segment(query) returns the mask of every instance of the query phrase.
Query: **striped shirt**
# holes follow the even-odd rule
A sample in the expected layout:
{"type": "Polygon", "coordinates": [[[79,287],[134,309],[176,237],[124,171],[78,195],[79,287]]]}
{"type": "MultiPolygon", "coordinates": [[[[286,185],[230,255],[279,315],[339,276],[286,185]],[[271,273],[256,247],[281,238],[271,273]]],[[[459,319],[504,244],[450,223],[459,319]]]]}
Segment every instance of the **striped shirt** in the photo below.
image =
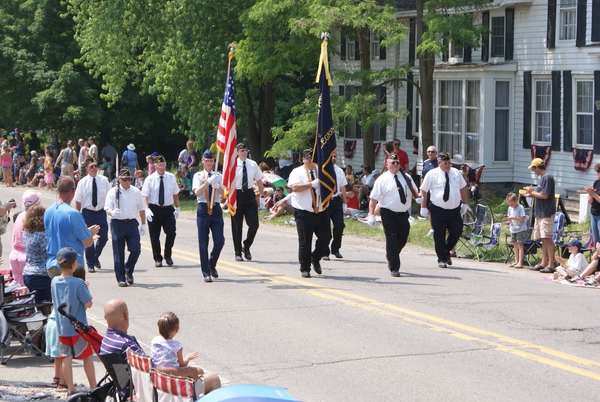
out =
{"type": "Polygon", "coordinates": [[[129,335],[119,330],[111,328],[108,328],[105,336],[103,339],[99,353],[99,355],[103,355],[115,353],[121,353],[126,362],[127,360],[127,349],[131,347],[132,351],[140,355],[146,355],[134,336],[133,335],[129,335]]]}

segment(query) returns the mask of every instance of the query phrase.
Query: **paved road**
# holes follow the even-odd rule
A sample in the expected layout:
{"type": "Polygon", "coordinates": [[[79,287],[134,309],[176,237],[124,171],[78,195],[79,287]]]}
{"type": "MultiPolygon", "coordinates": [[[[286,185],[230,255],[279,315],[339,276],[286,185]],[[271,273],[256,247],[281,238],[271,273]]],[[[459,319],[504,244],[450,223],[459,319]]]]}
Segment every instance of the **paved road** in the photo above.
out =
{"type": "MultiPolygon", "coordinates": [[[[252,251],[254,261],[235,263],[228,221],[226,225],[226,245],[218,267],[220,279],[206,285],[199,270],[195,217],[188,213],[179,218],[173,268],[154,268],[147,235],[144,239],[143,250],[132,288],[118,288],[110,264],[111,248],[107,247],[102,258],[103,270],[89,276],[95,303],[89,314],[91,322],[103,333],[102,305],[115,296],[128,301],[132,323],[130,330],[148,351],[151,338],[157,334],[156,322],[161,312],[174,310],[179,316],[182,324],[178,336],[186,351],[199,350],[198,364],[222,376],[227,384],[251,383],[285,387],[292,396],[304,401],[419,401],[596,400],[600,387],[600,335],[595,305],[600,294],[596,289],[575,288],[544,281],[539,273],[507,268],[502,264],[457,259],[450,269],[438,269],[433,251],[409,246],[402,254],[401,278],[390,277],[385,262],[383,244],[374,240],[346,237],[341,251],[345,258],[323,263],[323,276],[302,280],[297,263],[296,228],[262,225],[252,251]]],[[[32,379],[31,365],[42,376],[52,375],[48,365],[35,358],[17,360],[13,369],[0,367],[0,379],[32,379]]],[[[2,200],[19,196],[23,189],[2,191],[2,200]]],[[[10,237],[4,235],[4,259],[8,258],[10,237]]],[[[54,200],[53,194],[42,192],[46,206],[54,200]]]]}

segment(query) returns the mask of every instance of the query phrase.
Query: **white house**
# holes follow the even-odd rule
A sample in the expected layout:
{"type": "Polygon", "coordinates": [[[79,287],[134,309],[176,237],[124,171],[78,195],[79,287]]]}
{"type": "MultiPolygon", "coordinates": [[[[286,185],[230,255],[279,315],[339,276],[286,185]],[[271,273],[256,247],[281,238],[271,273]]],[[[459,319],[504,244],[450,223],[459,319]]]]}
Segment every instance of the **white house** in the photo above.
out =
{"type": "MultiPolygon", "coordinates": [[[[537,183],[537,177],[527,168],[534,154],[548,159],[548,169],[556,179],[557,191],[590,185],[596,178],[593,166],[600,161],[600,50],[600,2],[565,0],[494,0],[487,10],[479,13],[480,22],[489,27],[491,33],[481,49],[454,49],[451,45],[449,58],[438,61],[435,72],[434,144],[441,151],[450,151],[457,161],[474,166],[485,165],[482,183],[537,183]]],[[[400,119],[391,126],[375,130],[375,143],[382,143],[399,137],[414,166],[420,154],[413,154],[413,137],[419,137],[419,99],[413,87],[408,85],[396,91],[389,89],[382,98],[391,110],[409,109],[413,118],[400,119]]],[[[414,10],[399,12],[399,17],[410,29],[407,41],[392,49],[380,49],[378,38],[371,36],[372,69],[390,67],[408,60],[415,65],[412,78],[419,81],[418,61],[415,56],[414,10]]],[[[358,69],[356,42],[342,37],[340,57],[332,57],[332,69],[358,69]]],[[[345,141],[357,141],[353,157],[343,159],[343,164],[362,165],[362,138],[355,128],[340,131],[340,149],[345,141]]],[[[350,86],[342,86],[339,92],[348,95],[354,89],[350,86]]],[[[382,149],[377,158],[376,168],[382,166],[384,158],[382,149]]]]}

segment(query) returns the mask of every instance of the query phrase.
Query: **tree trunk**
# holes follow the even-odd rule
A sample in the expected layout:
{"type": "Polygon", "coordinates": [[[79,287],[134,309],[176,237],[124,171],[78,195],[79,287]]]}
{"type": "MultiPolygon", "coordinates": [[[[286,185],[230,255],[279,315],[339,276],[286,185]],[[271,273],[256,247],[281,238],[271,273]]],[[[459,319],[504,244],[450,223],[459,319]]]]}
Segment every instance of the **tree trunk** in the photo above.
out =
{"type": "MultiPolygon", "coordinates": [[[[363,163],[368,165],[374,169],[375,162],[373,140],[373,126],[367,127],[362,127],[362,122],[365,121],[367,116],[361,114],[359,117],[359,125],[360,125],[363,138],[363,163]]],[[[367,26],[358,27],[358,40],[360,59],[360,65],[361,71],[368,71],[371,69],[370,60],[370,51],[369,30],[367,26]]],[[[361,81],[360,93],[369,94],[372,92],[372,82],[367,78],[363,78],[361,81]]]]}
{"type": "MultiPolygon", "coordinates": [[[[259,152],[258,146],[256,150],[253,148],[254,144],[259,144],[259,137],[255,115],[253,101],[251,91],[249,85],[248,80],[243,80],[242,85],[245,94],[248,107],[246,131],[247,135],[247,145],[252,155],[256,155],[255,152],[259,152]]],[[[238,137],[237,142],[239,143],[243,141],[238,137]]]]}
{"type": "Polygon", "coordinates": [[[259,153],[255,153],[254,157],[256,161],[261,161],[265,160],[264,153],[272,147],[273,143],[273,138],[271,132],[271,128],[273,127],[274,119],[274,113],[276,105],[276,88],[275,79],[274,79],[266,83],[261,101],[262,101],[259,130],[260,140],[260,146],[259,153]]]}
{"type": "MultiPolygon", "coordinates": [[[[420,88],[419,90],[421,110],[421,137],[422,143],[421,156],[424,160],[428,159],[426,150],[430,145],[434,145],[433,118],[433,95],[434,81],[433,77],[435,61],[435,56],[429,52],[418,54],[419,64],[419,72],[420,88]]],[[[418,36],[418,44],[421,44],[421,35],[427,29],[423,22],[424,12],[424,0],[417,0],[416,5],[417,17],[416,21],[418,36]]]]}

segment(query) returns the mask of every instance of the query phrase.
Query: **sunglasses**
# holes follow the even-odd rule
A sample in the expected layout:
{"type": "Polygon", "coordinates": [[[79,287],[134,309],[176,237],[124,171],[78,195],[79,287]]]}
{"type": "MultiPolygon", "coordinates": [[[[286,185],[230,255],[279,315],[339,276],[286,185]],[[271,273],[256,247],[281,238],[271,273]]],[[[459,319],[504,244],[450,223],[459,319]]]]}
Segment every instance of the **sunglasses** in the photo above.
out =
{"type": "Polygon", "coordinates": [[[123,181],[130,181],[133,179],[129,178],[125,178],[121,177],[120,179],[123,181]]]}
{"type": "Polygon", "coordinates": [[[398,165],[401,163],[397,161],[391,161],[390,163],[393,165],[398,165]]]}
{"type": "Polygon", "coordinates": [[[96,168],[98,168],[98,165],[88,165],[87,167],[91,169],[96,168]]]}

